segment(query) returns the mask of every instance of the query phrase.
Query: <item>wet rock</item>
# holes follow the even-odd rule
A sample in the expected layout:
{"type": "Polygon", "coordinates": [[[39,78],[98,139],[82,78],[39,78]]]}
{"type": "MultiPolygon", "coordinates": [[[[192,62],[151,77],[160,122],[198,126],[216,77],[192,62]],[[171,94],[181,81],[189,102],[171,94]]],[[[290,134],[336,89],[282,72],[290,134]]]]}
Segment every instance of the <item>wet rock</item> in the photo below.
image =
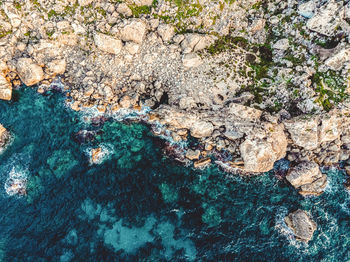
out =
{"type": "Polygon", "coordinates": [[[38,83],[44,79],[44,73],[41,67],[37,64],[30,58],[19,58],[17,62],[16,69],[17,67],[17,72],[20,78],[25,85],[30,86],[34,85],[38,83]]]}
{"type": "Polygon", "coordinates": [[[186,154],[186,158],[191,159],[189,160],[194,160],[199,159],[200,154],[200,150],[194,150],[188,149],[190,150],[187,150],[186,154]]]}
{"type": "Polygon", "coordinates": [[[95,45],[102,51],[113,54],[117,54],[121,51],[123,46],[122,41],[111,36],[100,33],[95,33],[94,38],[95,45]]]}
{"type": "Polygon", "coordinates": [[[96,148],[93,148],[91,151],[91,155],[90,162],[94,164],[96,164],[100,162],[103,154],[102,153],[102,148],[100,147],[96,148]]]}
{"type": "Polygon", "coordinates": [[[327,176],[321,173],[318,165],[314,162],[309,161],[305,161],[290,169],[286,177],[287,181],[295,188],[296,188],[301,195],[315,195],[317,196],[323,193],[325,188],[327,184],[327,176]]]}
{"type": "Polygon", "coordinates": [[[316,224],[309,216],[305,211],[298,209],[297,211],[290,213],[286,218],[285,216],[285,221],[288,227],[292,230],[294,234],[296,239],[300,241],[307,242],[311,240],[313,236],[314,231],[318,228],[316,224]]]}
{"type": "Polygon", "coordinates": [[[5,146],[9,139],[9,133],[0,123],[0,150],[5,146]]]}
{"type": "Polygon", "coordinates": [[[146,26],[144,22],[142,20],[138,19],[133,19],[132,22],[123,27],[120,31],[121,39],[124,41],[132,41],[141,45],[146,34],[146,26]]]}
{"type": "Polygon", "coordinates": [[[199,160],[195,162],[194,163],[194,168],[203,168],[207,166],[211,163],[211,159],[209,158],[206,158],[199,160]]]}
{"type": "Polygon", "coordinates": [[[312,150],[317,148],[318,144],[318,118],[314,118],[306,117],[302,116],[304,117],[298,117],[284,122],[284,124],[287,130],[290,134],[292,139],[295,144],[307,150],[312,150]]]}
{"type": "Polygon", "coordinates": [[[11,100],[12,94],[12,86],[11,84],[5,77],[1,72],[0,75],[0,99],[5,100],[11,100]]]}

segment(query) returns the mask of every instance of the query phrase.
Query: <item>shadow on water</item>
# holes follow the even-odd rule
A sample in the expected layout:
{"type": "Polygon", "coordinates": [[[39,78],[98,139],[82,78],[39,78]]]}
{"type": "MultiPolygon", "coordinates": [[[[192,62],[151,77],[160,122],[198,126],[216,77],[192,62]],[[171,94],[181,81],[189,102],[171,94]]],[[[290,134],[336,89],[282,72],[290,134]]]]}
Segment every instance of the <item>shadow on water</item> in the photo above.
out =
{"type": "Polygon", "coordinates": [[[349,228],[349,196],[340,185],[345,174],[336,171],[330,172],[330,185],[327,192],[319,198],[304,199],[285,183],[275,178],[272,172],[261,176],[249,177],[230,176],[213,167],[200,172],[176,164],[162,155],[147,127],[140,124],[130,124],[108,121],[101,126],[90,126],[83,122],[80,115],[65,108],[63,97],[55,93],[43,97],[30,88],[22,88],[14,93],[15,99],[10,102],[0,101],[0,123],[10,130],[14,140],[0,156],[0,183],[4,184],[11,170],[27,173],[27,197],[8,196],[2,186],[0,190],[0,260],[7,261],[196,261],[264,261],[319,260],[332,261],[349,259],[348,242],[350,238],[349,228]],[[300,207],[311,212],[318,225],[314,238],[308,245],[298,244],[286,229],[283,219],[288,212],[300,207]],[[101,145],[107,150],[106,159],[100,164],[91,165],[88,158],[88,151],[101,145]],[[80,140],[72,139],[82,129],[93,131],[94,139],[80,140]]]}

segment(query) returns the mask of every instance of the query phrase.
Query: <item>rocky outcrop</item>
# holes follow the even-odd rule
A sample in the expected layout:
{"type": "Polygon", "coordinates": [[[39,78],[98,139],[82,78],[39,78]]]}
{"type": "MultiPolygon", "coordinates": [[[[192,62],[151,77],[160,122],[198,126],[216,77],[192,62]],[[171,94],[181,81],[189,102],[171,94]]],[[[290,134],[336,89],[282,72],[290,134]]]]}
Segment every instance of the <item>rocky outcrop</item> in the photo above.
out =
{"type": "Polygon", "coordinates": [[[11,100],[12,94],[12,86],[10,82],[6,79],[4,75],[0,72],[0,99],[3,100],[11,100]]]}
{"type": "Polygon", "coordinates": [[[306,242],[306,243],[312,239],[314,231],[318,228],[316,224],[309,216],[305,211],[299,209],[294,212],[290,213],[286,218],[285,216],[285,221],[288,227],[292,230],[294,234],[296,239],[300,241],[306,242]]]}
{"type": "Polygon", "coordinates": [[[5,146],[9,139],[9,133],[0,123],[0,152],[1,150],[5,146]]]}
{"type": "Polygon", "coordinates": [[[120,31],[120,35],[122,40],[125,41],[132,41],[139,44],[142,44],[144,38],[147,30],[146,25],[142,20],[136,19],[134,20],[133,20],[122,28],[120,31]]]}
{"type": "Polygon", "coordinates": [[[34,85],[38,83],[44,79],[44,74],[43,69],[30,58],[19,58],[17,62],[16,68],[19,76],[25,85],[30,86],[34,85]]]}
{"type": "Polygon", "coordinates": [[[286,179],[293,187],[297,189],[300,194],[305,196],[310,195],[319,195],[323,193],[325,188],[327,184],[327,176],[324,174],[322,174],[317,164],[313,162],[302,162],[297,165],[289,170],[286,179]]]}

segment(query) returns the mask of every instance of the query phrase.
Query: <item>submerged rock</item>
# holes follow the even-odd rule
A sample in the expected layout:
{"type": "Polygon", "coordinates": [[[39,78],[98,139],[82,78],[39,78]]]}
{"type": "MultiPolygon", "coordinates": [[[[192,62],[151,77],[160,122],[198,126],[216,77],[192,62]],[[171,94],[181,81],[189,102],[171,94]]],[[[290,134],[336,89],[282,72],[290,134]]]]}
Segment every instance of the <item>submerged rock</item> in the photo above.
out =
{"type": "Polygon", "coordinates": [[[319,166],[314,162],[306,161],[299,164],[295,168],[290,169],[286,177],[287,181],[295,188],[298,190],[301,195],[319,195],[323,193],[325,188],[327,184],[327,176],[320,171],[319,166]]]}
{"type": "Polygon", "coordinates": [[[307,242],[311,240],[313,236],[314,231],[317,229],[317,225],[309,216],[305,211],[298,209],[297,211],[290,213],[286,218],[285,216],[285,221],[288,227],[292,230],[294,234],[296,239],[300,241],[307,242]]]}

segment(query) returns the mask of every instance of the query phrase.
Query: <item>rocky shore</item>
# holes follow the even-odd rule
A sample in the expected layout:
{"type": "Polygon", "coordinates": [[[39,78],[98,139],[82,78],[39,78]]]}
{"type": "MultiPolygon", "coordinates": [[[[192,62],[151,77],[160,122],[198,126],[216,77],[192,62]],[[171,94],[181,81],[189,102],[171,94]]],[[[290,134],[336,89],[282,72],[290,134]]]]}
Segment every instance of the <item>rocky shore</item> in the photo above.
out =
{"type": "MultiPolygon", "coordinates": [[[[344,160],[346,170],[350,170],[350,109],[349,105],[350,33],[350,1],[268,1],[262,0],[212,1],[133,0],[117,1],[66,0],[60,1],[31,0],[27,1],[0,1],[0,99],[10,101],[16,88],[22,84],[35,87],[41,94],[52,88],[52,81],[59,77],[64,85],[67,103],[74,110],[83,112],[94,107],[103,119],[127,112],[134,112],[139,115],[137,119],[150,125],[155,134],[168,140],[165,151],[181,162],[192,163],[196,169],[214,163],[230,172],[242,174],[262,173],[272,170],[276,161],[285,158],[292,163],[285,179],[303,196],[320,195],[327,184],[327,176],[320,171],[320,166],[333,166],[344,160]]],[[[305,218],[303,211],[297,212],[286,220],[292,229],[295,220],[314,224],[305,218]]],[[[0,149],[8,139],[8,132],[0,124],[0,149]]],[[[91,152],[92,163],[97,163],[102,149],[98,148],[91,152]]],[[[294,230],[299,238],[308,242],[315,226],[307,226],[310,233],[306,237],[294,230]]]]}

